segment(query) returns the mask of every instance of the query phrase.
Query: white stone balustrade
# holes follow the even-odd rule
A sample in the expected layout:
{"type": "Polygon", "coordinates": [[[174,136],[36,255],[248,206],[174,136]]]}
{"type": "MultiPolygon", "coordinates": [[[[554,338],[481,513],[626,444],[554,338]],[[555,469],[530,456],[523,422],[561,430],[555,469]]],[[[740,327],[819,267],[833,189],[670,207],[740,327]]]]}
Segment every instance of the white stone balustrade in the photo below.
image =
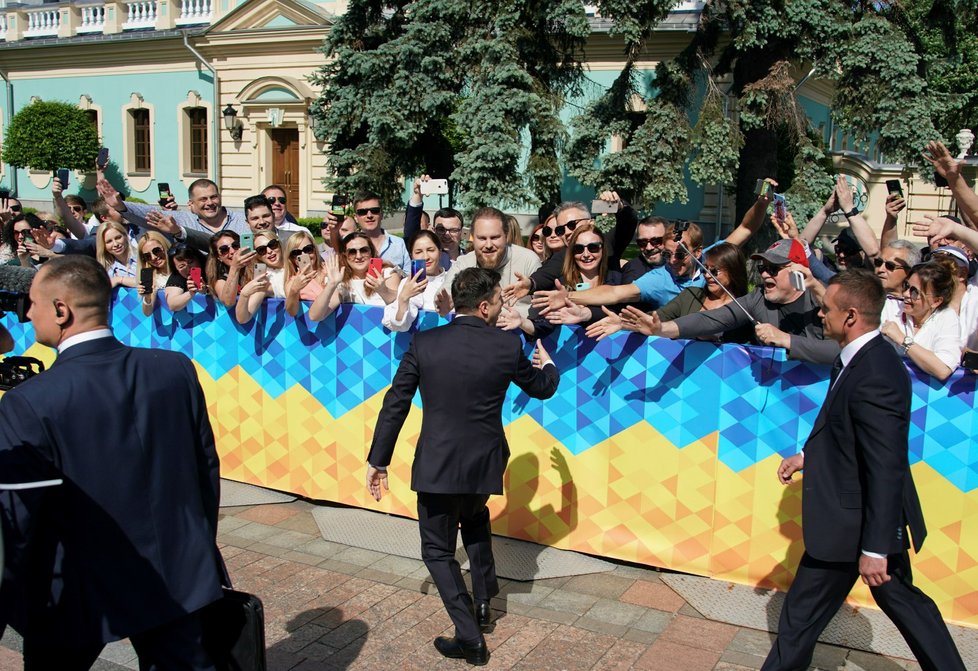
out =
{"type": "Polygon", "coordinates": [[[44,8],[46,9],[27,10],[23,13],[26,18],[26,28],[23,34],[25,38],[50,37],[55,37],[59,35],[60,21],[60,11],[56,8],[44,8]]]}
{"type": "Polygon", "coordinates": [[[123,25],[123,30],[151,29],[155,27],[157,15],[157,5],[155,0],[138,0],[125,3],[126,7],[126,20],[123,25]]]}
{"type": "Polygon", "coordinates": [[[176,25],[184,25],[203,24],[210,23],[213,16],[213,0],[180,0],[180,12],[179,16],[176,20],[176,25]]]}
{"type": "Polygon", "coordinates": [[[105,5],[89,5],[80,8],[80,16],[78,25],[75,32],[79,34],[96,33],[100,33],[104,32],[105,22],[105,5]]]}

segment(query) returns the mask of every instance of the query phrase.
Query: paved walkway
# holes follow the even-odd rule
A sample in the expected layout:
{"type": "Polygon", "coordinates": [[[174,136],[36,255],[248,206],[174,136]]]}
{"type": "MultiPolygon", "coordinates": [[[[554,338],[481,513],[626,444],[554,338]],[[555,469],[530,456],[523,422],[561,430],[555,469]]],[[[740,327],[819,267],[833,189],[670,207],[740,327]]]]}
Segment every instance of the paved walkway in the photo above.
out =
{"type": "MultiPolygon", "coordinates": [[[[427,671],[466,669],[464,662],[442,658],[431,645],[435,636],[452,633],[451,624],[421,562],[324,541],[311,515],[312,503],[297,501],[292,503],[221,509],[219,540],[236,587],[258,594],[265,606],[269,670],[396,669],[427,671]]],[[[619,564],[613,572],[523,583],[501,580],[502,593],[493,602],[495,630],[486,636],[492,657],[486,669],[550,670],[739,671],[758,669],[770,645],[771,634],[707,620],[660,580],[658,571],[619,564]]],[[[916,663],[820,644],[815,655],[815,668],[831,671],[895,671],[920,669],[916,663]]],[[[131,649],[125,642],[109,646],[95,668],[107,671],[138,668],[131,649]]],[[[9,632],[0,645],[0,670],[20,670],[19,643],[9,632]]]]}

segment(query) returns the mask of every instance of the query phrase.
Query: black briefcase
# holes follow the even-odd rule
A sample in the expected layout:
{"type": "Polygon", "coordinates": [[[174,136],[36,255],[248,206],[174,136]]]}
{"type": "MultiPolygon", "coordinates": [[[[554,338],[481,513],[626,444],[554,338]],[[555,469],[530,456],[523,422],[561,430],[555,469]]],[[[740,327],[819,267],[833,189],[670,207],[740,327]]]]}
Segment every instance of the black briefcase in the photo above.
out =
{"type": "Polygon", "coordinates": [[[203,640],[204,646],[219,671],[266,671],[263,604],[259,598],[251,594],[223,587],[223,598],[202,609],[203,640]]]}

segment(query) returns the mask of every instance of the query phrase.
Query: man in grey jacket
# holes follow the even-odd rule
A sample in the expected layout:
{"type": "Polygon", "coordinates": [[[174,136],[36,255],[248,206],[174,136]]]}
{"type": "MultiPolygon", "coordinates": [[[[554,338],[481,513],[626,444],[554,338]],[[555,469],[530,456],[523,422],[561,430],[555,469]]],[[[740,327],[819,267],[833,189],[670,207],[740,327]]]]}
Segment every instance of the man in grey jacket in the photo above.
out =
{"type": "Polygon", "coordinates": [[[721,307],[684,316],[673,321],[661,322],[655,314],[646,314],[629,306],[621,314],[623,328],[649,335],[686,339],[721,333],[753,322],[755,326],[754,344],[774,346],[787,349],[789,358],[819,363],[831,363],[839,352],[839,346],[835,341],[823,339],[822,323],[818,315],[820,306],[809,289],[799,290],[791,286],[789,264],[804,259],[804,252],[799,256],[793,253],[791,240],[780,240],[762,253],[752,255],[752,259],[759,261],[761,284],[752,292],[737,300],[744,309],[732,302],[721,307]]]}

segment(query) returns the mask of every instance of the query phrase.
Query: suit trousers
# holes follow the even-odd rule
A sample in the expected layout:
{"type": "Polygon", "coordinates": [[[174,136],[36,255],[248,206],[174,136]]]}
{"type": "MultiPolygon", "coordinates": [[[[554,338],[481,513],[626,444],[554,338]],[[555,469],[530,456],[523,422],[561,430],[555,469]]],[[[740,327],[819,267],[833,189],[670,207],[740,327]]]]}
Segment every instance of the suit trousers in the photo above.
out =
{"type": "Polygon", "coordinates": [[[463,579],[460,567],[455,555],[458,534],[460,529],[464,548],[469,558],[473,597],[478,601],[487,601],[499,592],[491,544],[491,531],[489,511],[486,506],[489,496],[484,494],[438,494],[418,492],[418,513],[423,560],[440,594],[446,609],[456,628],[456,635],[461,641],[470,644],[481,642],[483,637],[473,614],[473,603],[463,579]]]}
{"type": "MultiPolygon", "coordinates": [[[[859,576],[858,562],[826,562],[815,559],[806,552],[786,596],[780,617],[778,635],[761,671],[802,671],[809,668],[818,638],[842,605],[859,576]]],[[[923,671],[965,671],[965,666],[935,603],[913,584],[908,552],[889,555],[887,571],[891,580],[878,587],[870,588],[875,601],[903,635],[923,671]]]]}
{"type": "MultiPolygon", "coordinates": [[[[198,611],[147,631],[131,635],[129,639],[138,656],[140,671],[216,671],[214,664],[203,648],[201,619],[198,611]]],[[[30,636],[24,639],[24,671],[86,671],[91,668],[104,648],[104,644],[95,644],[86,648],[64,648],[45,640],[35,642],[30,636]]]]}

